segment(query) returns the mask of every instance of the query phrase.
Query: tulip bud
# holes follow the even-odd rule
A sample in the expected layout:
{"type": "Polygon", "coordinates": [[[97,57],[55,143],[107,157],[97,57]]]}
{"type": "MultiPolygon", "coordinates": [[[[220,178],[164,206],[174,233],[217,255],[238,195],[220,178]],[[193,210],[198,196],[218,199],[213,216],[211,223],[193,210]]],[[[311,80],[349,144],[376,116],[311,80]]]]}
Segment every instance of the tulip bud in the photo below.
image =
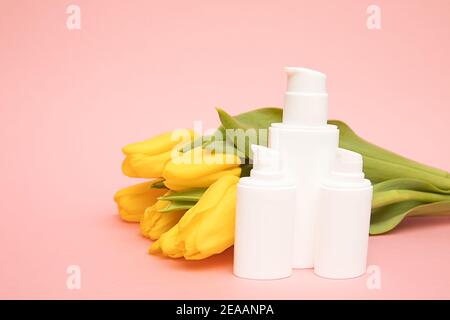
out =
{"type": "MultiPolygon", "coordinates": [[[[169,212],[159,212],[160,209],[163,209],[170,205],[170,201],[162,200],[158,200],[154,205],[146,209],[144,214],[140,222],[140,227],[142,235],[149,238],[153,240],[159,239],[161,235],[173,227],[180,219],[186,211],[186,210],[173,211],[169,212]]],[[[168,196],[172,192],[168,191],[164,196],[168,196]]]]}
{"type": "Polygon", "coordinates": [[[115,194],[114,199],[118,206],[119,213],[122,219],[129,222],[139,222],[144,213],[145,210],[156,202],[158,198],[167,192],[167,189],[151,189],[152,180],[151,182],[146,182],[131,186],[120,190],[115,194]]]}
{"type": "Polygon", "coordinates": [[[231,154],[210,153],[209,151],[200,148],[196,148],[185,153],[178,159],[171,159],[166,165],[162,175],[165,180],[164,183],[167,188],[176,191],[181,191],[196,188],[206,188],[219,179],[224,176],[232,176],[239,177],[241,173],[240,160],[238,156],[231,154]]]}
{"type": "Polygon", "coordinates": [[[124,174],[130,177],[145,178],[153,178],[161,176],[166,164],[171,158],[173,154],[177,154],[177,150],[187,143],[191,142],[194,136],[193,130],[181,129],[159,135],[141,142],[133,143],[125,146],[122,150],[126,157],[122,165],[122,170],[124,174]]]}
{"type": "Polygon", "coordinates": [[[171,258],[179,258],[183,257],[183,247],[178,244],[177,239],[178,226],[177,224],[168,231],[162,234],[159,239],[155,242],[153,244],[149,249],[149,253],[154,254],[162,253],[164,255],[171,258]]]}
{"type": "Polygon", "coordinates": [[[189,260],[199,260],[222,252],[233,245],[234,239],[235,208],[236,204],[236,191],[239,178],[235,176],[224,176],[211,185],[196,205],[187,211],[177,224],[161,236],[159,240],[154,243],[150,249],[150,253],[154,254],[159,253],[171,257],[179,257],[183,256],[189,260]]]}

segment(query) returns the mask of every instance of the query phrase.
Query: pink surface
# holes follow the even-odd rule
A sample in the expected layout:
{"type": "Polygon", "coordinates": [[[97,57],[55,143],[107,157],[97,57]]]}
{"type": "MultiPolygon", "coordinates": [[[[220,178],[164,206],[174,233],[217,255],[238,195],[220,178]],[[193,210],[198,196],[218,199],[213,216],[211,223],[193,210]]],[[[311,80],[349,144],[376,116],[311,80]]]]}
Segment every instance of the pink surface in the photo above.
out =
{"type": "Polygon", "coordinates": [[[147,255],[149,241],[139,236],[138,225],[120,222],[112,197],[117,189],[136,182],[121,175],[121,146],[172,128],[192,126],[192,120],[203,120],[205,127],[216,126],[215,105],[236,113],[255,107],[282,104],[285,79],[282,67],[288,65],[311,67],[326,72],[329,78],[330,110],[332,118],[345,120],[360,134],[369,140],[422,162],[450,170],[449,124],[450,112],[450,2],[446,0],[377,0],[382,12],[382,29],[377,31],[366,29],[366,8],[372,1],[326,1],[149,1],[77,0],[81,10],[81,30],[66,29],[66,8],[72,1],[1,0],[0,7],[0,133],[1,153],[0,298],[383,298],[450,298],[450,218],[410,218],[392,234],[370,238],[369,264],[380,266],[382,286],[380,290],[369,290],[366,285],[367,277],[345,281],[331,281],[318,278],[309,270],[296,271],[290,279],[270,282],[248,281],[232,277],[232,251],[200,262],[175,261],[147,255]],[[73,264],[81,267],[81,291],[66,288],[66,267],[73,264]]]}

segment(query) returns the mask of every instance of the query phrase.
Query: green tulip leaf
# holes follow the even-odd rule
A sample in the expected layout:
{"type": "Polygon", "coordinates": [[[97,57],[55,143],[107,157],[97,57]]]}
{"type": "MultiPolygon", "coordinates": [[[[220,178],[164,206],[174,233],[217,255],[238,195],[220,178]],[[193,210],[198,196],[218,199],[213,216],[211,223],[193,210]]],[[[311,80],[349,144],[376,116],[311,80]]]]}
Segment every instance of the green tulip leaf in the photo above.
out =
{"type": "Polygon", "coordinates": [[[248,112],[242,113],[236,116],[232,116],[218,107],[217,110],[222,126],[219,130],[225,131],[227,140],[231,140],[232,142],[243,155],[247,158],[252,158],[252,155],[250,145],[254,143],[261,145],[267,146],[268,142],[268,129],[272,123],[282,121],[282,110],[279,108],[264,108],[258,109],[248,112]],[[229,135],[229,129],[232,129],[233,134],[229,135]],[[238,143],[240,138],[241,138],[246,139],[238,143]],[[247,133],[241,137],[240,137],[240,133],[247,133]],[[265,132],[258,130],[259,129],[265,129],[265,132]],[[255,131],[248,131],[253,129],[255,131]]]}
{"type": "Polygon", "coordinates": [[[206,190],[207,189],[201,188],[197,189],[193,189],[188,191],[172,192],[170,193],[172,194],[162,196],[157,199],[161,200],[164,200],[178,202],[198,202],[201,197],[206,190]]]}
{"type": "Polygon", "coordinates": [[[431,173],[423,170],[417,167],[410,166],[406,164],[401,164],[386,160],[374,158],[366,155],[359,150],[351,149],[347,146],[348,149],[362,154],[364,161],[364,172],[367,178],[373,182],[371,183],[378,183],[386,180],[400,178],[418,179],[431,184],[439,188],[447,191],[450,190],[450,178],[437,175],[431,173]]]}
{"type": "Polygon", "coordinates": [[[450,194],[450,190],[440,189],[432,184],[419,179],[401,178],[397,178],[388,180],[375,184],[373,189],[374,193],[372,205],[372,208],[378,208],[387,205],[403,201],[414,200],[421,201],[426,203],[449,200],[450,194]]]}
{"type": "Polygon", "coordinates": [[[217,109],[218,114],[223,127],[226,129],[248,129],[252,128],[261,129],[265,129],[269,128],[272,123],[282,121],[282,109],[273,107],[266,107],[257,109],[234,116],[230,115],[222,109],[218,108],[217,109]]]}
{"type": "Polygon", "coordinates": [[[422,205],[418,207],[415,208],[408,213],[409,216],[445,216],[450,215],[450,201],[440,201],[442,202],[437,202],[429,204],[422,205]]]}
{"type": "Polygon", "coordinates": [[[422,164],[377,146],[361,138],[344,122],[336,120],[331,120],[327,123],[337,125],[340,131],[339,146],[343,148],[357,152],[363,155],[364,159],[364,171],[369,179],[374,183],[394,178],[417,178],[433,184],[438,187],[446,190],[450,190],[450,174],[446,171],[422,164]]]}
{"type": "Polygon", "coordinates": [[[157,189],[166,189],[166,186],[164,184],[164,179],[159,179],[157,180],[151,184],[150,188],[157,189]]]}
{"type": "Polygon", "coordinates": [[[346,123],[338,120],[331,120],[327,123],[337,125],[340,131],[340,146],[347,149],[364,154],[366,156],[398,164],[406,165],[412,167],[428,172],[432,174],[448,178],[450,178],[450,174],[446,171],[431,167],[412,160],[382,148],[365,140],[357,135],[346,123]]]}
{"type": "Polygon", "coordinates": [[[204,141],[204,137],[198,137],[192,141],[183,145],[179,150],[179,151],[184,153],[188,152],[193,149],[197,147],[200,147],[204,141]]]}
{"type": "Polygon", "coordinates": [[[439,194],[431,192],[424,192],[412,190],[404,189],[396,189],[394,190],[382,191],[374,192],[373,196],[372,205],[372,209],[374,209],[400,202],[409,201],[419,201],[425,203],[444,201],[450,201],[450,195],[439,194]]]}
{"type": "Polygon", "coordinates": [[[171,203],[166,207],[158,210],[158,212],[162,212],[163,213],[177,211],[183,210],[187,210],[191,208],[195,205],[195,202],[189,201],[171,201],[171,203]]]}
{"type": "Polygon", "coordinates": [[[379,192],[393,190],[404,189],[420,191],[446,194],[450,194],[450,190],[446,190],[439,188],[432,184],[419,179],[403,178],[395,178],[397,179],[392,179],[381,182],[374,185],[373,188],[374,193],[379,192]]]}
{"type": "Polygon", "coordinates": [[[370,234],[375,235],[385,233],[393,229],[407,216],[419,216],[428,215],[433,216],[446,215],[450,215],[450,201],[445,201],[425,204],[419,201],[405,201],[403,202],[397,203],[373,210],[372,212],[370,228],[370,234]]]}
{"type": "Polygon", "coordinates": [[[212,152],[227,154],[233,154],[239,156],[237,157],[245,158],[245,154],[239,150],[232,144],[225,140],[211,140],[204,144],[204,148],[211,151],[212,152]]]}

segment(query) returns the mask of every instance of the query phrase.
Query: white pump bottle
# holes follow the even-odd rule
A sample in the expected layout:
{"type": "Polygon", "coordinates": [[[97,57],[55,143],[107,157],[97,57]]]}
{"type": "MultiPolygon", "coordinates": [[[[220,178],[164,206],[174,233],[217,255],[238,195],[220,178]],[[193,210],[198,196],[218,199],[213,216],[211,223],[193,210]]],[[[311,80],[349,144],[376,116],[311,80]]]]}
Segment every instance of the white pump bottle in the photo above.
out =
{"type": "Polygon", "coordinates": [[[339,148],[336,157],[334,167],[329,177],[322,182],[320,209],[316,227],[316,239],[314,272],[321,277],[336,279],[343,279],[356,277],[365,274],[368,244],[372,196],[373,189],[370,181],[364,178],[363,167],[363,159],[360,154],[344,149],[339,148]]]}
{"type": "Polygon", "coordinates": [[[285,177],[279,154],[276,150],[257,145],[252,145],[253,156],[253,167],[249,177],[242,177],[237,186],[236,222],[235,227],[234,262],[234,274],[239,277],[250,279],[278,279],[290,276],[292,272],[293,223],[294,217],[296,190],[295,185],[285,177]]]}
{"type": "Polygon", "coordinates": [[[287,91],[285,95],[282,123],[273,123],[270,128],[269,139],[269,144],[272,149],[278,150],[286,168],[287,173],[293,180],[297,187],[295,216],[294,221],[293,268],[312,268],[314,264],[315,225],[318,213],[321,181],[330,173],[336,155],[339,139],[339,132],[336,126],[327,124],[328,108],[328,96],[326,86],[326,76],[322,73],[311,69],[286,67],[288,78],[287,91]]]}

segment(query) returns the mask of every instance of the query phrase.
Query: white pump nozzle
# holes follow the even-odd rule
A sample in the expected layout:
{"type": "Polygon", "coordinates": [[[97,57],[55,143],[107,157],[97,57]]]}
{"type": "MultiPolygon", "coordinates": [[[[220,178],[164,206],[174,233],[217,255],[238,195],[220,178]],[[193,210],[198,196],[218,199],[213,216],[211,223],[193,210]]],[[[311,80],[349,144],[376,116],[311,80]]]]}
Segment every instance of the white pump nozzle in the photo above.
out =
{"type": "Polygon", "coordinates": [[[323,94],[327,94],[326,81],[326,75],[318,71],[313,70],[305,68],[291,67],[286,67],[285,69],[288,75],[287,92],[298,93],[323,94]]]}
{"type": "Polygon", "coordinates": [[[283,124],[294,126],[311,127],[326,126],[327,122],[328,104],[328,97],[326,85],[326,75],[318,71],[305,68],[291,67],[285,68],[288,76],[287,89],[285,96],[285,101],[283,115],[283,124]]]}
{"type": "Polygon", "coordinates": [[[336,157],[333,170],[332,171],[331,176],[333,180],[345,181],[350,182],[359,181],[364,179],[363,166],[363,160],[362,156],[358,153],[348,150],[341,148],[337,149],[336,157]]]}
{"type": "Polygon", "coordinates": [[[334,170],[338,172],[349,173],[361,173],[363,168],[363,161],[362,156],[358,153],[342,148],[338,148],[336,156],[335,166],[334,170]]]}
{"type": "Polygon", "coordinates": [[[252,144],[251,147],[253,154],[253,170],[269,173],[272,172],[280,172],[280,161],[279,152],[273,149],[269,148],[259,145],[252,144]]]}
{"type": "Polygon", "coordinates": [[[264,146],[252,144],[251,149],[253,153],[253,168],[250,173],[250,181],[262,184],[269,184],[274,185],[274,183],[281,183],[285,179],[282,169],[280,154],[277,150],[269,148],[264,146]]]}

